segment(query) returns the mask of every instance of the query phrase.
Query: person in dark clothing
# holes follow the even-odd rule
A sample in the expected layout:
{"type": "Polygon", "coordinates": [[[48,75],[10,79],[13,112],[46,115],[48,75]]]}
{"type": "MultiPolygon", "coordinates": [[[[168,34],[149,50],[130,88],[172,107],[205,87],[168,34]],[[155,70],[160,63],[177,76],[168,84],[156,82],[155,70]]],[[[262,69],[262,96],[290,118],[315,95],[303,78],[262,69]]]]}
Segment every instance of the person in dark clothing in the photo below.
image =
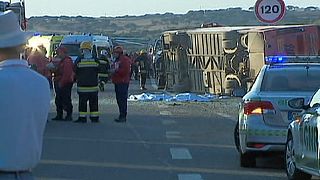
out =
{"type": "Polygon", "coordinates": [[[108,52],[107,50],[103,50],[100,52],[99,63],[99,72],[98,76],[99,80],[99,87],[101,91],[104,91],[105,84],[108,82],[109,78],[110,62],[108,58],[108,52]]]}
{"type": "Polygon", "coordinates": [[[76,60],[76,69],[77,91],[79,95],[79,115],[78,120],[74,121],[77,123],[87,123],[87,115],[90,115],[90,120],[94,123],[99,123],[98,98],[98,90],[99,92],[98,83],[99,62],[94,58],[92,53],[93,47],[92,43],[86,41],[81,43],[80,48],[82,52],[82,56],[76,60]],[[90,113],[91,114],[87,113],[87,103],[89,100],[90,113]]]}
{"type": "Polygon", "coordinates": [[[140,89],[143,90],[147,90],[145,86],[148,72],[148,67],[149,61],[148,57],[149,59],[147,52],[144,50],[143,49],[140,53],[140,56],[137,57],[135,61],[138,67],[140,76],[140,89]]]}
{"type": "Polygon", "coordinates": [[[156,55],[155,61],[156,77],[158,85],[158,89],[165,89],[166,82],[165,65],[163,54],[162,50],[161,52],[160,50],[156,55]]]}
{"type": "Polygon", "coordinates": [[[120,115],[119,116],[115,121],[120,123],[122,122],[126,122],[127,120],[127,105],[128,91],[130,79],[130,71],[131,62],[130,58],[129,58],[123,54],[123,48],[119,46],[118,46],[114,48],[113,54],[116,60],[115,61],[112,71],[113,71],[112,80],[115,86],[115,92],[120,115]]]}
{"type": "Polygon", "coordinates": [[[132,57],[131,60],[132,58],[133,62],[131,65],[131,68],[133,76],[134,76],[134,80],[139,80],[139,70],[137,64],[135,62],[136,58],[140,55],[136,52],[135,52],[132,57]]]}
{"type": "Polygon", "coordinates": [[[74,80],[74,78],[73,63],[71,59],[67,54],[67,49],[63,47],[59,47],[57,50],[57,57],[52,61],[55,65],[55,69],[53,71],[54,76],[53,77],[55,92],[56,95],[55,100],[56,108],[57,112],[57,116],[51,120],[58,121],[72,121],[72,117],[73,107],[71,97],[71,92],[74,80]],[[67,113],[67,114],[65,118],[63,118],[63,111],[64,109],[67,113]]]}

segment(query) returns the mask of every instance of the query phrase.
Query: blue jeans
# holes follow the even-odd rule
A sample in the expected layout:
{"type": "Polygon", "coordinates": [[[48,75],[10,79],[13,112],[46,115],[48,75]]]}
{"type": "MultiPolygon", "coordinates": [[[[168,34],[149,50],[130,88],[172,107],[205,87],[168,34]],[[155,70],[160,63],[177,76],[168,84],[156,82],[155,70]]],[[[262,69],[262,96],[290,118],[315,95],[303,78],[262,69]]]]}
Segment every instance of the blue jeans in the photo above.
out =
{"type": "Polygon", "coordinates": [[[128,94],[129,82],[128,84],[124,83],[125,84],[115,84],[115,88],[117,104],[118,104],[119,112],[120,113],[119,118],[126,118],[127,114],[127,104],[128,94]]]}

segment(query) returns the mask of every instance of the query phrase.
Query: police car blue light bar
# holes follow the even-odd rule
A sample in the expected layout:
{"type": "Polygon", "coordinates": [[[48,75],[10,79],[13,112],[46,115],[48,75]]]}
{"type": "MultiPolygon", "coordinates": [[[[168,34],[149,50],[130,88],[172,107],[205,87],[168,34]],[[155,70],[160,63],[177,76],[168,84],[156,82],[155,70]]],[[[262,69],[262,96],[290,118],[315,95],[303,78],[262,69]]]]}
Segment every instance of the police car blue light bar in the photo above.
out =
{"type": "Polygon", "coordinates": [[[268,56],[270,57],[266,57],[265,60],[266,64],[274,64],[285,63],[287,59],[286,57],[280,56],[268,56]]]}
{"type": "Polygon", "coordinates": [[[268,64],[275,64],[292,63],[320,63],[320,56],[269,56],[265,57],[265,63],[268,64]]]}

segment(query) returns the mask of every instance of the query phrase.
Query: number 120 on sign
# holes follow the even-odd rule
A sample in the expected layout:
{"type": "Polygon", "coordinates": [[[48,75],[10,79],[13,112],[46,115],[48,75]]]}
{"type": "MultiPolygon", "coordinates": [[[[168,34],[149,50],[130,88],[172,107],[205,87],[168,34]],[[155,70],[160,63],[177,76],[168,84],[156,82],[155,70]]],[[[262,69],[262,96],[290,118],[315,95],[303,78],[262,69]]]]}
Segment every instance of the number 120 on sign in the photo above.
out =
{"type": "Polygon", "coordinates": [[[256,2],[255,9],[255,13],[257,17],[261,22],[268,23],[275,23],[282,19],[285,13],[285,5],[283,0],[259,0],[256,2]]]}
{"type": "Polygon", "coordinates": [[[265,5],[267,6],[261,6],[261,10],[262,14],[265,14],[278,13],[280,12],[280,8],[279,5],[275,5],[271,6],[269,5],[265,5]]]}

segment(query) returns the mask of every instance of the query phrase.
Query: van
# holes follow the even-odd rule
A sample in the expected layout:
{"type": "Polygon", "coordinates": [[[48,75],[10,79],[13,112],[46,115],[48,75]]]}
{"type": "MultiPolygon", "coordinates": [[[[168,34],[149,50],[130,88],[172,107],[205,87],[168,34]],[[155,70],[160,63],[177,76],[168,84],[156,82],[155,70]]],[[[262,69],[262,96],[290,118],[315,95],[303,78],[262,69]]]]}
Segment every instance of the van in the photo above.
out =
{"type": "Polygon", "coordinates": [[[85,41],[92,42],[93,42],[93,36],[89,35],[67,35],[66,37],[65,35],[61,42],[60,46],[67,48],[68,54],[72,59],[74,63],[75,61],[81,54],[80,48],[80,44],[85,41]]]}
{"type": "Polygon", "coordinates": [[[110,38],[106,36],[99,35],[95,35],[94,37],[93,35],[93,42],[94,48],[93,53],[95,57],[100,58],[100,52],[103,50],[107,50],[108,54],[109,54],[109,59],[111,56],[111,51],[113,47],[112,46],[112,42],[110,38]]]}

